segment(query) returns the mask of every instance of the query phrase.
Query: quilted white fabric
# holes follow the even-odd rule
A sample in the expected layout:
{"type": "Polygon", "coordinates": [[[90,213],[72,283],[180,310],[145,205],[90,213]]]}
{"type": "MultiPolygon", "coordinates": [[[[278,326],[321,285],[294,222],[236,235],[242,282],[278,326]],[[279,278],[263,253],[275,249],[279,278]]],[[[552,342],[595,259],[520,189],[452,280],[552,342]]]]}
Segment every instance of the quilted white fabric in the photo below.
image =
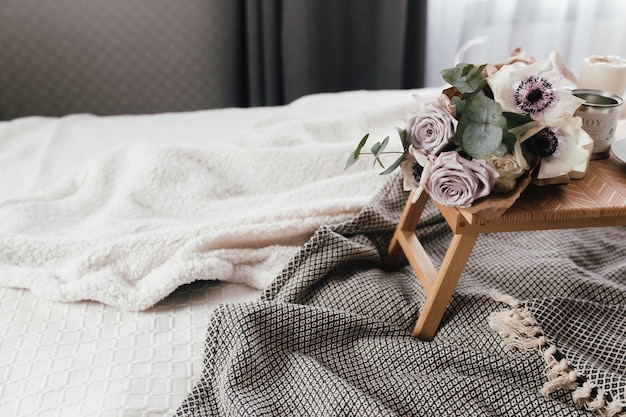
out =
{"type": "Polygon", "coordinates": [[[239,284],[198,282],[181,288],[153,308],[142,312],[125,312],[113,307],[93,302],[61,303],[44,300],[25,290],[0,287],[0,415],[16,417],[54,417],[77,416],[104,417],[153,417],[171,415],[190,390],[201,370],[204,339],[208,322],[214,309],[221,303],[255,299],[260,291],[239,284]]]}

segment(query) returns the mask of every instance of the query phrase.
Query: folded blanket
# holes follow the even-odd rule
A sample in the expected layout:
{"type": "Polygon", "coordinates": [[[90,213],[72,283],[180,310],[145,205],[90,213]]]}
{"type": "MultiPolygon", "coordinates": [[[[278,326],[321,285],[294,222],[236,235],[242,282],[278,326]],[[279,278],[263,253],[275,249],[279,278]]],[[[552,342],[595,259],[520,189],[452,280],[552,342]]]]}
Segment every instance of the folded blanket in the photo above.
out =
{"type": "MultiPolygon", "coordinates": [[[[335,416],[358,415],[395,416],[593,416],[587,409],[606,415],[626,414],[626,247],[626,227],[488,234],[480,236],[432,343],[420,341],[410,334],[425,296],[409,265],[394,273],[381,270],[382,259],[407,197],[396,176],[357,217],[341,225],[321,228],[292,260],[259,301],[223,305],[214,313],[207,333],[203,374],[178,411],[177,416],[335,416]]],[[[416,234],[437,266],[441,263],[452,233],[433,205],[428,203],[416,234]]]]}
{"type": "Polygon", "coordinates": [[[344,171],[345,162],[361,136],[368,132],[393,134],[413,100],[409,92],[371,94],[356,92],[349,94],[311,96],[283,108],[258,109],[262,117],[253,109],[228,109],[182,115],[176,124],[176,115],[112,119],[75,116],[64,119],[26,119],[0,126],[0,159],[14,176],[13,182],[4,177],[8,193],[0,203],[0,285],[27,288],[39,296],[60,301],[94,300],[129,310],[148,309],[181,285],[198,280],[225,280],[264,289],[320,225],[340,223],[354,216],[385,181],[367,161],[344,171]],[[231,122],[233,134],[222,126],[223,138],[211,138],[220,117],[231,122]],[[52,176],[63,171],[63,160],[79,167],[56,179],[52,176]],[[96,149],[83,164],[78,163],[91,142],[96,149]],[[199,138],[193,142],[178,136],[186,132],[199,138]],[[169,136],[148,124],[162,125],[169,136]],[[249,127],[238,129],[237,119],[249,127]],[[21,175],[20,187],[11,187],[21,175]],[[196,130],[191,133],[188,124],[195,124],[196,130]],[[24,150],[32,147],[29,160],[24,150]],[[105,145],[112,140],[117,147],[105,145]]]}

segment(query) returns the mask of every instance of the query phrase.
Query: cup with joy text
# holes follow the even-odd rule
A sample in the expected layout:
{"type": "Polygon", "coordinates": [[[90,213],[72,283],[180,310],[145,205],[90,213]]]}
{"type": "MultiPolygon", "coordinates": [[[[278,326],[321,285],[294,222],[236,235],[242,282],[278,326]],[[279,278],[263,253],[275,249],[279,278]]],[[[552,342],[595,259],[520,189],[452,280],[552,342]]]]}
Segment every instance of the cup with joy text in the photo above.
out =
{"type": "Polygon", "coordinates": [[[588,89],[578,89],[571,92],[576,96],[586,101],[576,110],[575,115],[582,117],[582,127],[594,141],[591,159],[597,159],[609,157],[610,152],[610,148],[615,138],[615,134],[623,100],[619,95],[607,91],[588,89]]]}

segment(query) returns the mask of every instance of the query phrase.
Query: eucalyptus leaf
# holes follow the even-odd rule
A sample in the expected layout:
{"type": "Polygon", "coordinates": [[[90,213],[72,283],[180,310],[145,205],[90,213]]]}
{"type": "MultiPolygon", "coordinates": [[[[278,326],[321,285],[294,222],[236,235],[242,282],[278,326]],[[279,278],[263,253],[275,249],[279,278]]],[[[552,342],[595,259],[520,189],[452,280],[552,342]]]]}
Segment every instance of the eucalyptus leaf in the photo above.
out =
{"type": "Polygon", "coordinates": [[[387,147],[389,140],[389,136],[388,136],[381,142],[377,142],[376,144],[372,146],[371,150],[374,156],[374,165],[376,162],[382,167],[380,168],[385,168],[381,160],[380,159],[380,155],[385,151],[383,150],[387,147]]]}
{"type": "Polygon", "coordinates": [[[499,147],[493,152],[494,155],[498,157],[502,157],[507,154],[508,150],[507,146],[503,143],[501,143],[499,147]]]}
{"type": "Polygon", "coordinates": [[[382,146],[380,142],[378,142],[374,144],[370,149],[372,153],[376,158],[379,153],[379,151],[381,147],[382,146]]]}
{"type": "Polygon", "coordinates": [[[471,72],[473,70],[474,66],[470,64],[467,64],[462,67],[461,75],[464,77],[467,77],[471,72]]]}
{"type": "Polygon", "coordinates": [[[476,66],[470,64],[460,63],[452,68],[444,69],[441,73],[444,80],[456,88],[462,93],[472,95],[482,90],[482,88],[486,85],[487,81],[482,72],[486,65],[476,66]]]}
{"type": "Polygon", "coordinates": [[[479,93],[466,103],[465,110],[458,124],[455,139],[456,144],[460,146],[466,154],[474,158],[483,158],[488,155],[493,153],[498,149],[502,142],[504,133],[507,133],[507,123],[506,119],[502,114],[501,106],[493,100],[487,97],[483,93],[479,93]]]}
{"type": "Polygon", "coordinates": [[[503,116],[507,119],[507,124],[508,130],[525,124],[533,121],[529,114],[525,114],[510,112],[503,112],[503,116]]]}
{"type": "Polygon", "coordinates": [[[388,136],[381,142],[379,142],[374,145],[371,149],[372,152],[377,159],[382,153],[383,153],[389,142],[389,136],[388,136]]]}
{"type": "Polygon", "coordinates": [[[503,135],[503,142],[502,142],[507,148],[508,153],[513,153],[514,151],[515,144],[517,140],[517,138],[514,134],[507,132],[503,135]]]}
{"type": "Polygon", "coordinates": [[[403,149],[408,149],[409,144],[408,141],[407,136],[408,138],[407,131],[404,129],[403,129],[396,127],[396,129],[400,137],[401,142],[403,149]]]}
{"type": "Polygon", "coordinates": [[[463,116],[461,115],[463,114],[466,103],[466,101],[462,99],[462,98],[458,96],[454,96],[451,100],[451,104],[455,106],[456,119],[457,118],[458,119],[463,116]]]}
{"type": "Polygon", "coordinates": [[[380,173],[380,175],[385,175],[389,174],[399,167],[400,165],[403,161],[405,157],[405,156],[404,152],[399,158],[390,165],[387,169],[380,173]]]}
{"type": "Polygon", "coordinates": [[[359,159],[360,153],[362,149],[365,145],[369,137],[369,133],[362,138],[356,148],[349,156],[346,165],[344,169],[346,169],[352,165],[359,159]]]}

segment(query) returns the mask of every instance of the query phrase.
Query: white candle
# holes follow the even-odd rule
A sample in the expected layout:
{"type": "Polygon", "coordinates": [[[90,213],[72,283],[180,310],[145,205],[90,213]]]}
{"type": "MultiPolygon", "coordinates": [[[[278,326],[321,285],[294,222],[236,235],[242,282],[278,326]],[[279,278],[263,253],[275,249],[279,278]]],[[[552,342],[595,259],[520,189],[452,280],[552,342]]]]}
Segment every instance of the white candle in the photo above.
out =
{"type": "Polygon", "coordinates": [[[626,87],[626,59],[615,56],[598,56],[594,55],[584,59],[581,66],[579,81],[579,88],[601,90],[611,92],[623,98],[626,87]]]}

